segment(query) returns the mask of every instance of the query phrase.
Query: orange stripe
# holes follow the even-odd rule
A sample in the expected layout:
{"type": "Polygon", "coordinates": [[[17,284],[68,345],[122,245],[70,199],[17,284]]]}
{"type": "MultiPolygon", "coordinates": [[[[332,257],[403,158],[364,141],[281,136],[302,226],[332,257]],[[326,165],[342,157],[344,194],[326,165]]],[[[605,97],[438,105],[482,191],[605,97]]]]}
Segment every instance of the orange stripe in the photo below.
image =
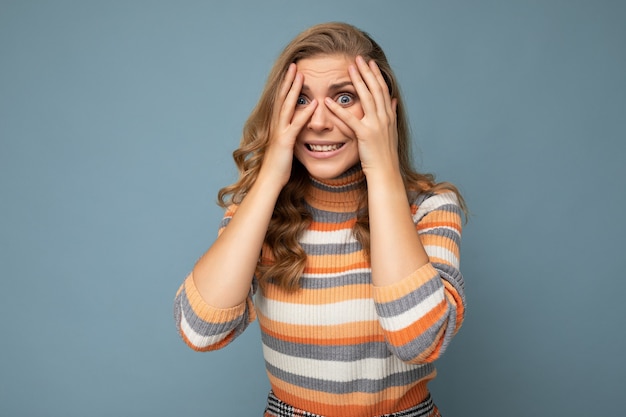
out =
{"type": "Polygon", "coordinates": [[[415,360],[416,363],[426,363],[435,361],[439,357],[443,343],[443,335],[446,328],[442,327],[438,332],[432,344],[419,355],[415,360]]]}
{"type": "Polygon", "coordinates": [[[312,336],[302,337],[289,337],[282,333],[274,332],[263,326],[261,326],[263,332],[277,339],[296,344],[307,344],[321,346],[348,346],[361,344],[378,342],[381,343],[386,341],[383,335],[368,335],[357,337],[330,338],[320,339],[312,336]]]}
{"type": "Polygon", "coordinates": [[[420,238],[423,244],[423,245],[427,245],[438,246],[446,249],[455,254],[455,256],[459,257],[460,251],[459,247],[453,240],[449,238],[444,236],[430,235],[421,235],[420,238]]]}
{"type": "Polygon", "coordinates": [[[459,232],[461,231],[461,227],[459,222],[442,221],[441,220],[437,221],[420,221],[417,225],[417,230],[422,230],[431,228],[442,227],[448,227],[456,230],[459,232]]]}
{"type": "Polygon", "coordinates": [[[347,221],[336,223],[312,222],[307,230],[320,231],[336,231],[344,229],[352,229],[355,223],[356,223],[356,219],[352,219],[347,221]]]}
{"type": "Polygon", "coordinates": [[[439,263],[447,265],[451,265],[451,263],[449,259],[445,259],[433,256],[432,256],[429,258],[431,263],[439,263]]]}
{"type": "Polygon", "coordinates": [[[366,321],[334,326],[308,326],[305,328],[302,326],[280,323],[264,318],[259,320],[261,330],[274,338],[292,343],[301,344],[310,344],[322,346],[341,345],[353,345],[371,342],[385,342],[385,339],[377,322],[366,321]]]}
{"type": "Polygon", "coordinates": [[[396,346],[402,346],[412,341],[417,336],[422,334],[446,314],[448,310],[447,305],[447,299],[444,299],[424,316],[407,327],[400,330],[387,332],[389,341],[396,346]]]}
{"type": "Polygon", "coordinates": [[[361,261],[363,262],[348,263],[345,265],[341,265],[329,267],[307,266],[304,271],[305,273],[316,274],[335,274],[344,272],[347,270],[369,268],[369,264],[365,261],[361,261]]]}

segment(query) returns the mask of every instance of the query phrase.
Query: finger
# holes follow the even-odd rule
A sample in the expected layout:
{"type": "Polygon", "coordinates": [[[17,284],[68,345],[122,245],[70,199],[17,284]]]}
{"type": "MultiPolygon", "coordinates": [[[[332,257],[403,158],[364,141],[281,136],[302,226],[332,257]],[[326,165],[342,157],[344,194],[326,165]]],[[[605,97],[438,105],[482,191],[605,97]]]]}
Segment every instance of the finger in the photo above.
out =
{"type": "Polygon", "coordinates": [[[303,83],[303,77],[301,73],[296,73],[294,77],[293,81],[287,94],[282,104],[280,111],[279,121],[283,127],[290,124],[296,108],[297,100],[300,95],[303,83]]]}
{"type": "Polygon", "coordinates": [[[383,89],[371,68],[361,56],[357,56],[356,61],[357,67],[372,97],[378,113],[380,114],[384,113],[386,116],[386,106],[390,103],[385,101],[384,93],[383,89]]]}
{"type": "Polygon", "coordinates": [[[293,63],[291,63],[288,68],[283,81],[280,86],[279,92],[276,97],[276,101],[274,103],[274,115],[277,116],[282,108],[284,101],[288,93],[291,88],[296,75],[296,65],[293,63]]]}
{"type": "Polygon", "coordinates": [[[361,120],[349,111],[340,105],[330,98],[326,96],[324,103],[331,111],[334,114],[344,123],[355,133],[358,138],[359,132],[362,126],[361,120]]]}
{"type": "Polygon", "coordinates": [[[373,99],[372,95],[363,79],[361,74],[358,68],[354,65],[350,65],[348,68],[348,73],[356,92],[362,107],[365,114],[376,114],[376,105],[373,99]]]}
{"type": "Polygon", "coordinates": [[[369,66],[377,81],[381,87],[383,96],[387,108],[391,108],[391,95],[389,90],[389,86],[388,86],[382,73],[377,63],[373,60],[369,61],[369,66]]]}
{"type": "Polygon", "coordinates": [[[317,100],[314,99],[305,107],[300,111],[296,112],[295,113],[291,122],[291,126],[296,132],[300,132],[305,125],[312,116],[318,104],[317,100]]]}

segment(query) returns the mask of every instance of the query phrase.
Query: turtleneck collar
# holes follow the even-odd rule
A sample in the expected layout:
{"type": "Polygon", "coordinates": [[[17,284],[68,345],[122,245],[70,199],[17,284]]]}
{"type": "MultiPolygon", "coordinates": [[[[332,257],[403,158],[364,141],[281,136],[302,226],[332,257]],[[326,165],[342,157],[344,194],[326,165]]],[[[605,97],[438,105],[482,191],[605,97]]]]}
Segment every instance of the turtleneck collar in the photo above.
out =
{"type": "Polygon", "coordinates": [[[330,211],[339,211],[343,212],[354,211],[358,208],[359,190],[366,186],[366,178],[359,163],[336,178],[330,179],[321,179],[310,176],[310,184],[307,190],[306,197],[306,201],[315,208],[330,211]]]}

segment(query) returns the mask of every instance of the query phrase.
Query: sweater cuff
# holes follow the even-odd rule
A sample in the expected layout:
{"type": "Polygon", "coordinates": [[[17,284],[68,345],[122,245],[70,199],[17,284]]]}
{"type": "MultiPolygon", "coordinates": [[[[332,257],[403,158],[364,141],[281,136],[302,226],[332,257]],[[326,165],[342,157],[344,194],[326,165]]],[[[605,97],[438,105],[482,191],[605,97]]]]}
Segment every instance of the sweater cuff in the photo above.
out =
{"type": "Polygon", "coordinates": [[[437,270],[433,267],[431,263],[427,263],[415,271],[407,277],[395,283],[384,286],[372,286],[373,299],[377,303],[388,303],[399,299],[413,292],[418,288],[430,281],[435,277],[439,275],[437,270]]]}
{"type": "Polygon", "coordinates": [[[217,324],[218,323],[226,323],[234,320],[240,317],[244,313],[246,306],[246,302],[245,301],[238,305],[233,307],[224,309],[211,306],[202,298],[194,282],[192,273],[190,273],[183,284],[188,301],[196,316],[204,321],[217,324]]]}

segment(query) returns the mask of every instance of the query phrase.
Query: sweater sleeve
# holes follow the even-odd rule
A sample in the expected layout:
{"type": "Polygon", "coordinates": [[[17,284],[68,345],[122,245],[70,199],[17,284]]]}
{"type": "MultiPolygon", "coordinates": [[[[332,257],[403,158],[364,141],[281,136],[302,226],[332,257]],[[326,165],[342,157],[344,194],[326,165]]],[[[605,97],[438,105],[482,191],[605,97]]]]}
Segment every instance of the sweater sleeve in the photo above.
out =
{"type": "MultiPolygon", "coordinates": [[[[174,302],[174,317],[179,334],[188,346],[197,351],[208,351],[220,349],[231,342],[246,329],[249,324],[255,320],[256,316],[252,300],[254,289],[253,284],[246,300],[239,305],[228,309],[221,309],[208,305],[200,295],[193,280],[193,275],[191,272],[177,291],[174,302]]],[[[220,225],[219,233],[223,232],[235,210],[230,207],[220,225]]]]}
{"type": "Polygon", "coordinates": [[[463,322],[465,310],[464,282],[459,267],[460,244],[462,221],[461,210],[456,195],[450,191],[439,194],[419,197],[413,206],[413,217],[422,243],[431,261],[402,280],[392,285],[381,287],[374,287],[373,292],[376,310],[390,350],[403,361],[416,364],[431,362],[442,356],[453,336],[457,333],[463,322]]]}

